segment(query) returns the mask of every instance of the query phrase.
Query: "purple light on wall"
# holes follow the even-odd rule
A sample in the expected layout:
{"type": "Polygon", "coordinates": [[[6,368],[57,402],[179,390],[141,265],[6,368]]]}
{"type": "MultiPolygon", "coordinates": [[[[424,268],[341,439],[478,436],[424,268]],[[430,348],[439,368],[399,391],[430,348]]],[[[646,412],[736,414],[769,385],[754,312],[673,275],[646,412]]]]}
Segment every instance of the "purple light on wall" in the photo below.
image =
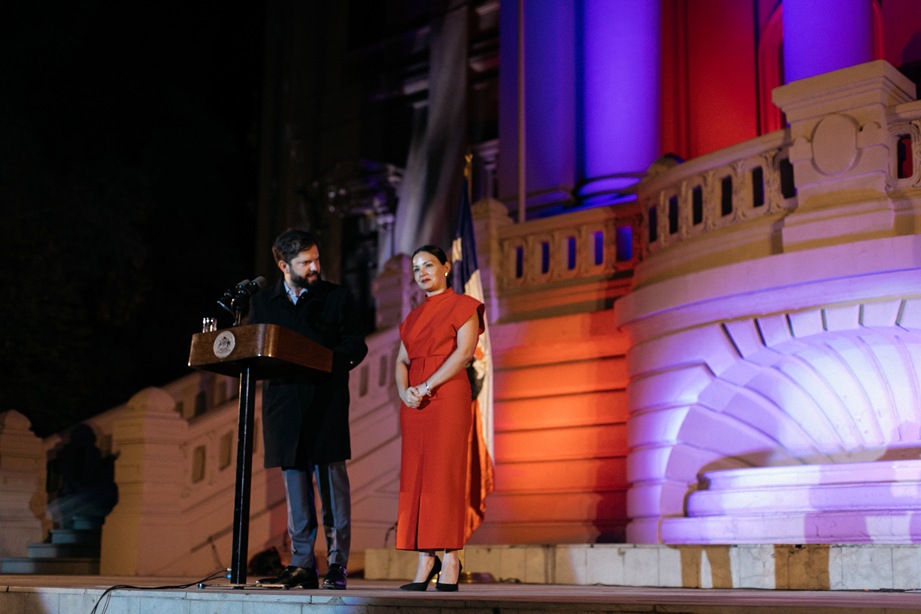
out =
{"type": "Polygon", "coordinates": [[[871,0],[783,0],[784,65],[786,81],[790,82],[873,60],[872,35],[872,17],[871,0]]]}
{"type": "Polygon", "coordinates": [[[625,173],[643,172],[658,156],[659,125],[660,7],[658,2],[611,2],[607,0],[585,0],[583,11],[583,73],[584,151],[583,178],[587,183],[581,193],[586,196],[620,188],[635,182],[632,178],[616,177],[625,173]]]}
{"type": "Polygon", "coordinates": [[[528,191],[553,189],[573,183],[574,159],[575,104],[571,93],[574,89],[573,11],[571,2],[525,3],[526,78],[526,118],[528,191]]]}

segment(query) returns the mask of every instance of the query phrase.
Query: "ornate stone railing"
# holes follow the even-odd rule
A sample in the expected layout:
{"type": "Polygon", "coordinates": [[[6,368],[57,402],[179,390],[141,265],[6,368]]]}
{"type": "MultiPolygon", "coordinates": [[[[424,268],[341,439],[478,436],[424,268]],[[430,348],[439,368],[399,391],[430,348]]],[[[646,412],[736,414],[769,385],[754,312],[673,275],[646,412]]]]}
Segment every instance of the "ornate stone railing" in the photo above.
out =
{"type": "Polygon", "coordinates": [[[774,102],[783,109],[790,123],[788,128],[680,164],[664,158],[652,166],[647,177],[637,188],[641,214],[641,265],[634,270],[633,289],[711,268],[826,245],[915,233],[921,222],[921,207],[917,204],[921,193],[921,103],[914,101],[914,85],[885,62],[874,62],[819,76],[818,83],[795,82],[774,90],[774,102]]]}
{"type": "Polygon", "coordinates": [[[517,224],[498,225],[493,238],[496,247],[491,268],[500,317],[506,321],[551,314],[558,315],[609,308],[615,299],[628,291],[633,268],[638,260],[640,219],[636,202],[577,211],[569,214],[517,224]]]}
{"type": "Polygon", "coordinates": [[[655,165],[650,176],[639,185],[638,194],[642,215],[643,256],[647,256],[683,241],[703,235],[708,232],[791,211],[797,206],[792,164],[789,160],[790,137],[786,131],[780,131],[683,163],[657,174],[655,165]]]}
{"type": "MultiPolygon", "coordinates": [[[[761,233],[750,234],[736,242],[772,241],[773,248],[754,247],[749,256],[758,257],[816,240],[854,240],[854,229],[843,229],[836,219],[854,213],[865,216],[864,233],[903,234],[913,231],[914,223],[899,223],[898,216],[908,210],[917,218],[913,202],[921,189],[921,103],[914,101],[914,86],[885,62],[875,62],[822,76],[822,95],[801,96],[802,83],[794,83],[774,90],[775,101],[787,114],[791,127],[682,163],[669,165],[666,158],[656,164],[637,190],[642,220],[642,258],[648,257],[712,233],[752,226],[751,222],[766,221],[761,233]],[[799,219],[770,224],[795,212],[799,219]]],[[[709,240],[713,245],[687,248],[685,257],[700,259],[703,252],[714,253],[726,237],[709,240]]]]}

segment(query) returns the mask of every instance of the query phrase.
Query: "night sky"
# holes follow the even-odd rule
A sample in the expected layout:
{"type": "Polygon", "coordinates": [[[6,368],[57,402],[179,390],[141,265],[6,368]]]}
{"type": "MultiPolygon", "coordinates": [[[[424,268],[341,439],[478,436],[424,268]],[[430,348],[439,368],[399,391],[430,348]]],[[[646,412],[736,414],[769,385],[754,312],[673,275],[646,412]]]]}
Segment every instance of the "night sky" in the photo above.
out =
{"type": "Polygon", "coordinates": [[[0,411],[15,409],[26,415],[39,435],[54,433],[124,401],[144,386],[161,385],[190,372],[186,366],[190,336],[200,329],[202,316],[220,314],[216,299],[238,280],[253,276],[260,100],[265,2],[79,0],[52,4],[15,0],[5,3],[0,32],[0,246],[2,250],[0,318],[2,350],[0,369],[0,411]]]}

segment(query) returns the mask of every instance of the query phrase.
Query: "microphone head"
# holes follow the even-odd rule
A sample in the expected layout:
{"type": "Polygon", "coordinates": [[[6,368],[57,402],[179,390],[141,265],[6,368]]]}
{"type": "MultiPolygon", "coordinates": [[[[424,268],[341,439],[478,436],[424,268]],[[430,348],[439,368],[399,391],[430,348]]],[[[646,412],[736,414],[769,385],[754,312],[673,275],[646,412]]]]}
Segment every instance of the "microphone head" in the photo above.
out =
{"type": "Polygon", "coordinates": [[[266,287],[267,283],[264,277],[260,276],[250,281],[248,278],[243,280],[236,285],[234,289],[237,296],[250,296],[262,288],[266,287]]]}

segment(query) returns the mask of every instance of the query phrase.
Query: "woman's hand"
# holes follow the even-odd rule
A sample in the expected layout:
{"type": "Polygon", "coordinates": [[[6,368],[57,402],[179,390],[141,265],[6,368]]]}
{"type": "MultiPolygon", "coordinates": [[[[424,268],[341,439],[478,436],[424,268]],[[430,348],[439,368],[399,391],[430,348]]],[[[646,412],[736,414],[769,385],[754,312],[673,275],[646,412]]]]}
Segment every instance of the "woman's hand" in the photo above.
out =
{"type": "Polygon", "coordinates": [[[420,387],[412,386],[407,388],[401,392],[400,396],[405,405],[411,408],[418,409],[420,406],[424,397],[419,388],[420,387]]]}
{"type": "Polygon", "coordinates": [[[424,396],[418,386],[408,386],[409,372],[409,366],[410,362],[404,344],[401,342],[395,366],[395,379],[399,395],[403,403],[408,407],[418,409],[424,396]]]}

